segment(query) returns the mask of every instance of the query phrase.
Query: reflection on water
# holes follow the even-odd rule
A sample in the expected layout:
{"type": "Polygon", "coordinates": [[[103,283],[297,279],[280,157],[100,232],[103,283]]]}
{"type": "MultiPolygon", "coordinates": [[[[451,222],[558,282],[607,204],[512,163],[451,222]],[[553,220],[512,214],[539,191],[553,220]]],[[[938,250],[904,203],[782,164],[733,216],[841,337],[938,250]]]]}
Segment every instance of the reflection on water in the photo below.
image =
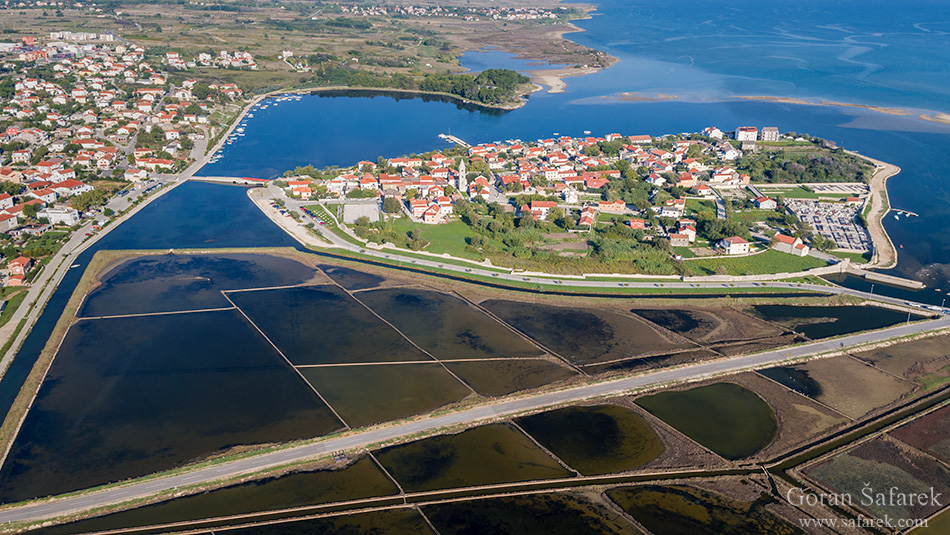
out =
{"type": "MultiPolygon", "coordinates": [[[[343,469],[295,473],[277,478],[269,478],[180,498],[157,504],[96,518],[32,532],[38,535],[61,535],[153,525],[282,509],[395,494],[399,490],[368,456],[343,469]]],[[[222,525],[228,522],[222,522],[215,525],[222,525]]]]}
{"type": "Polygon", "coordinates": [[[749,389],[734,383],[716,383],[681,391],[667,391],[638,398],[636,403],[684,434],[727,459],[733,460],[748,457],[763,449],[776,437],[777,423],[773,409],[761,398],[749,389]]]}
{"type": "Polygon", "coordinates": [[[230,297],[268,337],[294,365],[432,360],[340,288],[332,285],[278,289],[230,293],[230,297]]]}
{"type": "Polygon", "coordinates": [[[915,321],[921,318],[915,315],[911,316],[904,312],[872,306],[807,306],[785,305],[756,305],[752,309],[764,318],[787,326],[812,339],[827,338],[867,330],[881,329],[908,320],[915,321]]]}
{"type": "Polygon", "coordinates": [[[6,502],[85,488],[171,468],[237,445],[276,442],[322,435],[342,426],[326,406],[236,310],[82,321],[72,326],[0,473],[0,499],[6,502]]]}

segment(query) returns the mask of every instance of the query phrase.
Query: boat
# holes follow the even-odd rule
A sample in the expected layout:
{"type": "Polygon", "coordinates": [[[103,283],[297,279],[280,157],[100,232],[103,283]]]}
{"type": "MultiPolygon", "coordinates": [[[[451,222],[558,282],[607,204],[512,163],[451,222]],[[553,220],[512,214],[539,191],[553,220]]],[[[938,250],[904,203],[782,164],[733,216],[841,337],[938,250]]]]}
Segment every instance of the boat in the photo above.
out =
{"type": "Polygon", "coordinates": [[[583,133],[586,135],[590,135],[591,133],[591,131],[587,130],[586,129],[583,133]]]}
{"type": "Polygon", "coordinates": [[[895,220],[899,220],[899,216],[895,214],[894,216],[893,216],[895,220]]]}

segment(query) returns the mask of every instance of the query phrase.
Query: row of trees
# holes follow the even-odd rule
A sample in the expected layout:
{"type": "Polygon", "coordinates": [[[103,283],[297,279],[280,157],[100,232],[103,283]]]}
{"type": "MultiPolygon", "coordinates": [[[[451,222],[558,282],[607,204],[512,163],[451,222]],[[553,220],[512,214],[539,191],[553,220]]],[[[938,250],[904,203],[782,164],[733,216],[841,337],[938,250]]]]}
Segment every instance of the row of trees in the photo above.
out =
{"type": "Polygon", "coordinates": [[[315,71],[313,81],[321,85],[372,88],[389,88],[444,93],[455,95],[466,99],[485,104],[502,104],[513,100],[517,95],[517,88],[531,80],[515,71],[504,69],[491,69],[474,76],[466,74],[428,74],[420,81],[402,73],[377,73],[338,65],[332,66],[323,65],[315,71]]]}

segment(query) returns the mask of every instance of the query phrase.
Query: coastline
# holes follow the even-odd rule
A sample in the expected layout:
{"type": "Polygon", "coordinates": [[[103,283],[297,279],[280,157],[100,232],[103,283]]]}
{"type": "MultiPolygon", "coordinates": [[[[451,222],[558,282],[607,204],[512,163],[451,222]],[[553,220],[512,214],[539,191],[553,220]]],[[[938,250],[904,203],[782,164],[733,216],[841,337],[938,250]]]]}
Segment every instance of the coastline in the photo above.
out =
{"type": "Polygon", "coordinates": [[[901,169],[897,166],[851,151],[846,152],[876,165],[876,170],[870,182],[870,208],[866,215],[867,228],[869,232],[873,246],[872,258],[863,268],[890,269],[896,267],[898,262],[897,250],[883,226],[883,219],[890,210],[890,206],[886,186],[887,180],[900,173],[901,169]]]}
{"type": "Polygon", "coordinates": [[[903,117],[911,117],[937,124],[950,125],[950,113],[936,112],[929,113],[907,108],[880,106],[827,100],[823,99],[809,99],[796,97],[767,96],[733,96],[734,99],[748,100],[810,106],[828,106],[864,109],[888,115],[903,117]]]}
{"type": "MultiPolygon", "coordinates": [[[[564,78],[578,77],[596,73],[609,68],[618,63],[620,59],[607,53],[603,53],[606,59],[605,65],[601,67],[563,67],[546,69],[542,68],[529,70],[526,71],[537,84],[549,86],[547,93],[563,93],[567,85],[564,78]]],[[[550,35],[566,40],[564,36],[569,33],[583,32],[587,31],[571,22],[567,22],[564,29],[552,31],[550,35]]],[[[532,60],[547,61],[547,58],[535,58],[518,55],[517,51],[511,52],[519,58],[532,60]]],[[[588,11],[586,18],[591,18],[588,11]]]]}

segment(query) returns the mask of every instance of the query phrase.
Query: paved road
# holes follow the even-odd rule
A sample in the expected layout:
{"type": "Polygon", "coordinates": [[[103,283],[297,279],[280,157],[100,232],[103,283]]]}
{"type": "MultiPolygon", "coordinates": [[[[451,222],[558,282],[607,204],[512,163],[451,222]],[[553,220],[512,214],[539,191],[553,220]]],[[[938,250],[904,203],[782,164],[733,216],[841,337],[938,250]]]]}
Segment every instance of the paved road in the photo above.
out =
{"type": "MultiPolygon", "coordinates": [[[[869,343],[931,330],[950,327],[950,317],[943,316],[935,320],[911,323],[887,329],[751,355],[702,363],[548,393],[500,402],[457,412],[372,430],[355,432],[348,435],[200,469],[177,475],[109,489],[88,495],[0,510],[0,523],[47,518],[146,496],[181,486],[206,482],[301,460],[339,450],[350,450],[447,426],[471,423],[593,397],[619,394],[631,390],[672,382],[699,379],[713,375],[737,372],[748,368],[770,366],[787,359],[815,355],[853,345],[869,343]]],[[[622,282],[555,279],[542,276],[526,276],[483,269],[476,264],[469,268],[432,260],[404,259],[420,265],[532,283],[582,287],[702,288],[759,287],[801,289],[853,295],[870,299],[869,294],[845,288],[793,283],[743,281],[730,283],[644,282],[622,282]]],[[[326,238],[338,246],[372,256],[397,259],[397,254],[364,248],[351,244],[317,225],[326,238]]],[[[265,209],[265,213],[303,243],[313,240],[300,225],[290,218],[278,216],[275,210],[265,209]]],[[[267,206],[266,197],[259,192],[251,197],[260,205],[267,206]]],[[[903,301],[882,296],[872,296],[876,299],[897,304],[908,304],[903,301]]],[[[271,186],[267,193],[280,196],[278,190],[271,186]]]]}
{"type": "MultiPolygon", "coordinates": [[[[663,281],[638,282],[634,279],[602,280],[573,279],[505,272],[474,261],[468,266],[450,263],[439,259],[439,255],[432,255],[430,260],[402,256],[394,249],[376,249],[358,246],[341,238],[323,226],[316,224],[314,228],[319,231],[325,240],[331,242],[334,246],[367,256],[388,260],[397,260],[423,267],[435,268],[467,275],[478,275],[495,279],[500,282],[511,281],[530,284],[558,286],[569,288],[636,288],[656,290],[713,289],[726,291],[733,289],[759,288],[766,292],[778,288],[794,291],[811,291],[823,293],[842,294],[903,306],[909,306],[923,313],[936,312],[924,310],[925,305],[837,286],[828,286],[815,284],[777,281],[751,281],[738,278],[726,281],[704,282],[687,282],[674,278],[663,281]]],[[[270,218],[304,245],[327,246],[305,232],[302,226],[289,217],[281,217],[273,210],[268,210],[266,199],[260,198],[255,201],[270,218]]],[[[283,199],[288,209],[299,211],[301,207],[315,202],[289,200],[278,187],[271,184],[267,190],[269,197],[283,199]]],[[[304,224],[313,220],[301,214],[304,224]]]]}
{"type": "Polygon", "coordinates": [[[354,432],[348,435],[200,469],[177,475],[105,490],[93,494],[7,509],[0,511],[0,523],[43,519],[146,496],[185,485],[201,483],[298,461],[339,450],[354,450],[378,443],[440,428],[512,415],[522,412],[595,397],[615,395],[664,383],[696,379],[770,365],[792,358],[808,356],[836,350],[844,346],[867,343],[939,328],[950,327],[950,316],[935,320],[908,324],[879,331],[854,335],[831,341],[824,341],[768,352],[657,371],[641,375],[516,399],[373,430],[354,432]]]}

